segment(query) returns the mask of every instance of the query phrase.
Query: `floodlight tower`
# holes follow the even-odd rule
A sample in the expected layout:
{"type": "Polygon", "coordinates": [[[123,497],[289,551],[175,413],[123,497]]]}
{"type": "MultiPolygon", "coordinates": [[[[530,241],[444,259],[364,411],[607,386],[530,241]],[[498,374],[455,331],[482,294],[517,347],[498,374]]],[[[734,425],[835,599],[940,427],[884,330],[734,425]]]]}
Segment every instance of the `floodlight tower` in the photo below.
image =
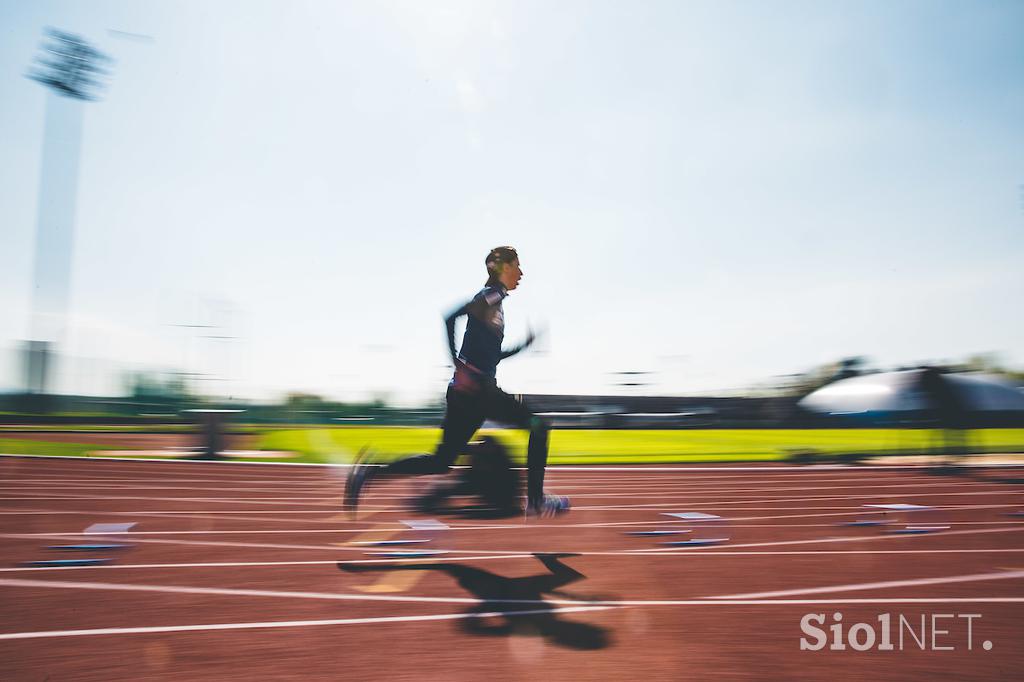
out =
{"type": "Polygon", "coordinates": [[[74,224],[84,103],[97,100],[101,87],[100,78],[109,72],[103,66],[111,60],[77,35],[49,28],[45,32],[48,38],[28,77],[48,87],[35,245],[30,339],[25,346],[24,364],[27,392],[33,394],[47,394],[51,386],[53,347],[63,338],[69,296],[74,224]]]}

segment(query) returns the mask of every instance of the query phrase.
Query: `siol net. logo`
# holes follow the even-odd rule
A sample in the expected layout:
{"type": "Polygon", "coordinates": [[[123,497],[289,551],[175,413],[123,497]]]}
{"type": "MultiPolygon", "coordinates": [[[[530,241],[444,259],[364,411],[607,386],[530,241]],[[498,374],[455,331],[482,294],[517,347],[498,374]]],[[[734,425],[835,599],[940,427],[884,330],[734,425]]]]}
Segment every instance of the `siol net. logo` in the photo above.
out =
{"type": "MultiPolygon", "coordinates": [[[[820,651],[828,647],[828,651],[841,651],[849,649],[862,652],[870,650],[889,651],[910,649],[940,651],[956,651],[958,642],[968,650],[974,649],[974,619],[981,619],[981,614],[921,614],[909,618],[903,614],[884,613],[877,616],[876,623],[859,622],[844,626],[842,613],[836,612],[831,615],[831,624],[824,628],[827,619],[825,613],[810,613],[803,616],[800,622],[800,628],[803,635],[800,639],[800,651],[820,651]]],[[[981,645],[986,652],[993,648],[992,641],[986,640],[981,645]]]]}

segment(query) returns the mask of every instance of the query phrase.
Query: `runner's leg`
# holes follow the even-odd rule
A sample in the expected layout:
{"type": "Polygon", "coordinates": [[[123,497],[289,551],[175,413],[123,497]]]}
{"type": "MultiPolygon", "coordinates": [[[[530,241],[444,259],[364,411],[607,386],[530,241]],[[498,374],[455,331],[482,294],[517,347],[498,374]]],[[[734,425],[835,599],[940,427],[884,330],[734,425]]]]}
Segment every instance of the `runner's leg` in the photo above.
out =
{"type": "Polygon", "coordinates": [[[442,425],[442,438],[433,455],[415,455],[398,460],[384,467],[377,475],[406,475],[437,474],[447,472],[484,420],[478,395],[465,393],[448,388],[446,413],[442,425]]]}
{"type": "Polygon", "coordinates": [[[527,496],[528,504],[535,505],[543,499],[544,478],[548,454],[548,437],[549,427],[546,421],[532,413],[520,397],[515,397],[495,387],[487,391],[485,404],[488,416],[496,420],[529,430],[529,439],[527,459],[528,474],[527,479],[527,496]]]}

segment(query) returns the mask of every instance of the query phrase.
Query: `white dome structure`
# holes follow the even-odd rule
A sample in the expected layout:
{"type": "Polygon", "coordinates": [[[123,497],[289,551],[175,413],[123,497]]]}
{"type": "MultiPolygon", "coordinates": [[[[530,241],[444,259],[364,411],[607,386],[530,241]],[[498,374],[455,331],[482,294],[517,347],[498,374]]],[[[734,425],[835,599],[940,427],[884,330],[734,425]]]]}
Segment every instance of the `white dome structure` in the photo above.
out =
{"type": "Polygon", "coordinates": [[[862,375],[837,381],[814,391],[799,401],[798,405],[813,412],[832,415],[852,415],[924,412],[948,408],[950,399],[956,403],[958,409],[973,413],[1024,413],[1024,392],[1000,377],[977,373],[966,374],[944,373],[926,369],[915,369],[862,375]],[[925,380],[929,372],[945,396],[939,397],[934,386],[925,380]]]}

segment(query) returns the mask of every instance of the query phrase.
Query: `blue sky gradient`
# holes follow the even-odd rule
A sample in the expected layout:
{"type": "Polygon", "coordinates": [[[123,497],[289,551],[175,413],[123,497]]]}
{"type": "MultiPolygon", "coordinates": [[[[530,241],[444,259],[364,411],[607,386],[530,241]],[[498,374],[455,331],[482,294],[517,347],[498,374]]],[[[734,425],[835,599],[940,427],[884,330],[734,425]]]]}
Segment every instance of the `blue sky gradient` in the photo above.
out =
{"type": "MultiPolygon", "coordinates": [[[[1024,257],[1024,4],[1017,2],[20,2],[0,0],[0,124],[5,142],[0,169],[0,306],[0,347],[8,356],[29,331],[32,254],[45,106],[44,88],[24,77],[47,25],[79,33],[116,59],[104,100],[86,106],[75,236],[70,328],[63,350],[93,368],[67,379],[69,390],[112,385],[127,368],[160,367],[215,375],[214,391],[255,398],[301,389],[349,399],[384,393],[408,403],[439,398],[447,375],[441,315],[480,288],[487,249],[506,242],[519,248],[526,278],[506,304],[507,336],[516,342],[529,322],[548,328],[538,350],[501,366],[498,379],[509,392],[615,393],[616,371],[651,370],[649,393],[684,394],[739,389],[849,355],[867,355],[879,366],[947,360],[995,350],[1011,365],[1024,366],[1024,257]],[[195,324],[215,325],[217,339],[202,338],[195,324]]],[[[18,387],[17,367],[0,363],[0,389],[18,387]]]]}

